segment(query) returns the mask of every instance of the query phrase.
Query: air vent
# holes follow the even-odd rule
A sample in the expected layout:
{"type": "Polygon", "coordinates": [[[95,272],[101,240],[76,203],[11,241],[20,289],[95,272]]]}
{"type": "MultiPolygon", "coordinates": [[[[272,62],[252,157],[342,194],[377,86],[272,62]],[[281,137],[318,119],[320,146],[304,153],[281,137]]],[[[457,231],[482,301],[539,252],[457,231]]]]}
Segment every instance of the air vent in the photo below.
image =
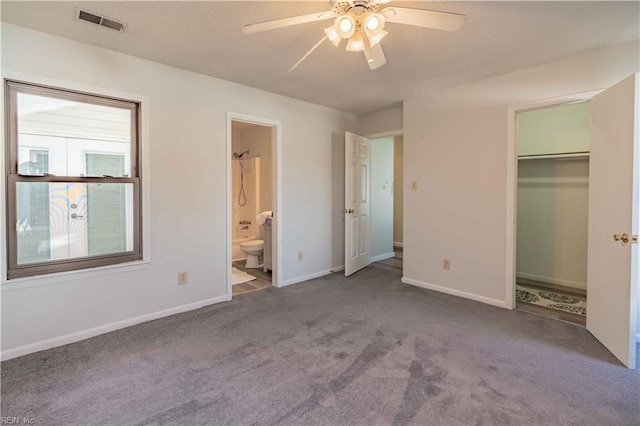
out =
{"type": "Polygon", "coordinates": [[[123,31],[125,25],[124,24],[107,18],[103,18],[101,24],[102,26],[118,31],[123,31]]]}
{"type": "Polygon", "coordinates": [[[84,21],[117,31],[123,32],[127,24],[119,22],[114,20],[83,9],[77,8],[76,11],[76,19],[84,21]]]}

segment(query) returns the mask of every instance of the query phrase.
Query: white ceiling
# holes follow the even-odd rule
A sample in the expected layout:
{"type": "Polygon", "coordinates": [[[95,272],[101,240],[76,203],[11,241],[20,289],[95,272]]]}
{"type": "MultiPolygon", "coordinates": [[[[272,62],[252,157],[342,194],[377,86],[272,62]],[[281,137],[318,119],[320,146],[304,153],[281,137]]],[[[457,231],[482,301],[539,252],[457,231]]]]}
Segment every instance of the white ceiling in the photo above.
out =
{"type": "Polygon", "coordinates": [[[454,85],[469,82],[547,62],[589,50],[639,39],[640,2],[581,1],[559,2],[416,2],[394,1],[391,5],[461,13],[469,17],[459,32],[453,33],[388,23],[389,34],[382,42],[388,61],[381,69],[370,71],[361,53],[346,52],[343,45],[337,49],[327,41],[290,75],[286,72],[302,55],[324,36],[323,29],[330,21],[306,24],[248,36],[240,32],[245,24],[327,10],[330,1],[258,2],[231,1],[217,2],[145,1],[77,2],[55,1],[3,1],[1,10],[4,21],[193,71],[357,114],[382,109],[416,93],[438,90],[454,85]],[[73,19],[76,6],[129,23],[123,34],[73,19]]]}

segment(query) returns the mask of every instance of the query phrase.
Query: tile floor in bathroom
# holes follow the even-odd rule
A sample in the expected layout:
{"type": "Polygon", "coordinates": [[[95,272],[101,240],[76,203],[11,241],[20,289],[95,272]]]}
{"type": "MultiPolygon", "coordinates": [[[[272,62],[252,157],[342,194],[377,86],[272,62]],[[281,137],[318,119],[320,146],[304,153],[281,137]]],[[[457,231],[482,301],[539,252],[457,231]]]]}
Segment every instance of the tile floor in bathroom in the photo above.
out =
{"type": "Polygon", "coordinates": [[[232,288],[232,293],[233,297],[243,294],[265,289],[272,286],[272,276],[271,272],[266,272],[261,268],[245,268],[245,260],[233,262],[233,266],[242,271],[256,277],[256,280],[251,281],[235,285],[232,288]]]}

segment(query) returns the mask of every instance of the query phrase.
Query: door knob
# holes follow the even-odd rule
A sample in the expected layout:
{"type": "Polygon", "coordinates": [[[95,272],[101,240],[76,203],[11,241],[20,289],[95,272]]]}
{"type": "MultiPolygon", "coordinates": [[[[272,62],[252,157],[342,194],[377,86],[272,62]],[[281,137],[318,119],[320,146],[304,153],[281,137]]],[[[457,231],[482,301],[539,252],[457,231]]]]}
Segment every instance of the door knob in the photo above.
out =
{"type": "Polygon", "coordinates": [[[343,213],[347,214],[352,213],[356,212],[355,211],[354,209],[343,209],[343,213]]]}
{"type": "Polygon", "coordinates": [[[72,219],[81,218],[85,216],[79,215],[75,214],[77,213],[72,213],[71,216],[72,219]]]}
{"type": "Polygon", "coordinates": [[[616,241],[622,241],[623,243],[627,243],[630,241],[630,237],[628,233],[624,233],[622,234],[614,234],[613,238],[615,242],[616,241]]]}

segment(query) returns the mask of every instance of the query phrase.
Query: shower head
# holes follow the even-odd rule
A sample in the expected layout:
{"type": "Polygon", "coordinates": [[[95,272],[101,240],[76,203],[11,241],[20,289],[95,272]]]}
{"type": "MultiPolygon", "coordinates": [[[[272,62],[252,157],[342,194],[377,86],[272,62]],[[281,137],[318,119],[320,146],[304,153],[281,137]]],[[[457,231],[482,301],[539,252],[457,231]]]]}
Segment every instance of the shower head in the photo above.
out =
{"type": "Polygon", "coordinates": [[[249,150],[247,150],[241,153],[234,152],[233,154],[234,158],[239,159],[241,159],[244,155],[249,153],[249,150]]]}

